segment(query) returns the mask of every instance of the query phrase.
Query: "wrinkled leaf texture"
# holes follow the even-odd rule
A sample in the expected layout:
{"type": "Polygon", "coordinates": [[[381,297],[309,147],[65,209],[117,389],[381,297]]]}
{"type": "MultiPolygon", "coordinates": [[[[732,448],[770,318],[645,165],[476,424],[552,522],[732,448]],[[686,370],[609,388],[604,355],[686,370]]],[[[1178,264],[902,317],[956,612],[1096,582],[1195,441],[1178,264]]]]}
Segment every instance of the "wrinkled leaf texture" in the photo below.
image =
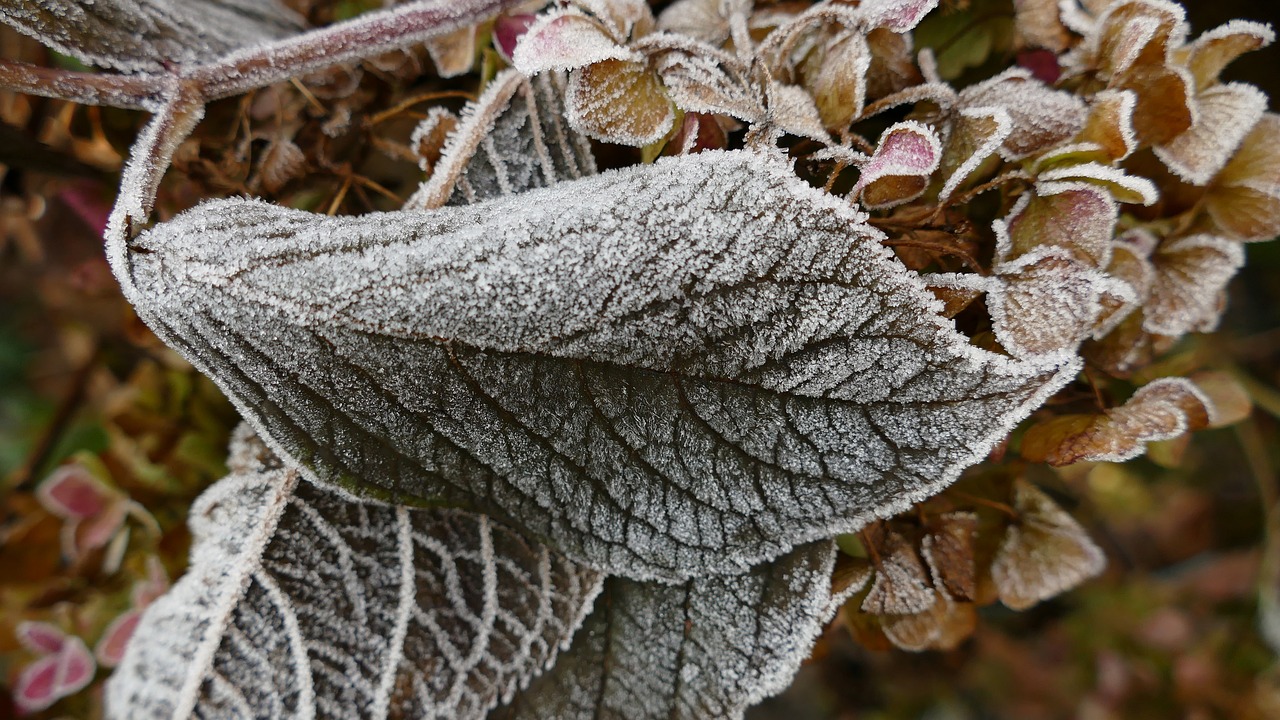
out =
{"type": "Polygon", "coordinates": [[[462,207],[331,219],[242,199],[210,202],[156,227],[133,244],[129,271],[142,316],[175,347],[217,381],[274,448],[320,481],[391,501],[457,507],[491,515],[596,568],[638,579],[739,572],[792,548],[900,510],[946,486],[1074,373],[1077,361],[1064,355],[1029,364],[975,349],[938,314],[938,301],[887,251],[859,213],[799,180],[781,157],[752,151],[701,153],[462,207]]]}
{"type": "Polygon", "coordinates": [[[188,574],[146,611],[107,690],[107,717],[134,720],[149,718],[481,718],[545,668],[572,636],[599,590],[604,577],[483,516],[452,509],[411,509],[357,501],[300,479],[297,469],[283,464],[243,427],[233,443],[230,475],[210,488],[193,506],[190,522],[195,542],[188,574]]]}

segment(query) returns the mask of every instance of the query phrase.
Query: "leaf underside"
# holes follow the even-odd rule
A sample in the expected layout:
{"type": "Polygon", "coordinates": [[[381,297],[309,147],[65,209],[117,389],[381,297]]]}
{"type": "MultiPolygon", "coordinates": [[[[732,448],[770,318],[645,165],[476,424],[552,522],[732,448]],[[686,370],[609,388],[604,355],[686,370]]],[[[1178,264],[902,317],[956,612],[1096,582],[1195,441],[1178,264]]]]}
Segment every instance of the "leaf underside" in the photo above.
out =
{"type": "Polygon", "coordinates": [[[510,704],[492,713],[493,720],[593,720],[597,718],[625,718],[629,720],[664,720],[708,718],[740,718],[748,706],[785,688],[809,652],[827,617],[836,547],[831,540],[806,545],[739,576],[714,576],[671,586],[616,577],[608,579],[594,609],[556,664],[510,704]]]}
{"type": "Polygon", "coordinates": [[[1033,365],[977,350],[937,314],[937,301],[878,241],[878,235],[841,202],[803,184],[780,159],[750,151],[698,154],[454,209],[326,219],[258,202],[219,201],[189,211],[138,239],[129,269],[144,319],[231,395],[251,424],[319,480],[394,501],[461,507],[506,521],[593,567],[635,578],[679,579],[710,572],[739,572],[791,548],[902,509],[946,486],[1075,372],[1074,358],[1033,365]]]}
{"type": "Polygon", "coordinates": [[[176,586],[148,609],[107,689],[109,718],[383,718],[480,718],[546,667],[569,640],[599,590],[602,577],[484,517],[455,510],[415,510],[358,502],[300,479],[297,471],[281,464],[252,436],[242,431],[233,450],[233,473],[210,489],[194,506],[191,523],[195,540],[191,568],[176,586]]]}

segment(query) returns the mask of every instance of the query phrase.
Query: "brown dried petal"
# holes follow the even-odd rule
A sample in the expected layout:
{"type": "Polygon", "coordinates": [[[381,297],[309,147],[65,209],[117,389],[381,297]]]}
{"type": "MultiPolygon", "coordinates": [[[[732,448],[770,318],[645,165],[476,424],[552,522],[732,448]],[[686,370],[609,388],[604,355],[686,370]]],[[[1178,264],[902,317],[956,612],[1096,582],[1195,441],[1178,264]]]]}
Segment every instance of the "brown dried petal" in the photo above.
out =
{"type": "Polygon", "coordinates": [[[1023,439],[1021,455],[1028,460],[1060,466],[1080,461],[1122,462],[1142,454],[1147,443],[1172,439],[1191,431],[1207,427],[1213,414],[1211,402],[1195,385],[1185,378],[1161,378],[1142,387],[1123,405],[1096,415],[1063,415],[1029,428],[1023,439]]]}
{"type": "Polygon", "coordinates": [[[924,279],[930,291],[942,302],[943,306],[940,312],[944,317],[953,318],[984,293],[982,289],[971,287],[956,287],[934,283],[934,275],[925,275],[924,279]]]}
{"type": "Polygon", "coordinates": [[[1106,336],[1147,299],[1155,279],[1155,271],[1148,258],[1150,247],[1155,245],[1155,238],[1148,235],[1141,241],[1136,237],[1147,234],[1143,231],[1136,231],[1115,241],[1112,247],[1111,260],[1107,268],[1107,275],[1121,282],[1129,292],[1104,293],[1101,299],[1101,309],[1094,331],[1094,337],[1099,338],[1106,336]]]}
{"type": "Polygon", "coordinates": [[[1038,247],[1053,246],[1069,250],[1075,257],[1095,267],[1104,267],[1109,261],[1115,222],[1118,216],[1118,206],[1104,188],[1085,182],[1049,182],[1038,184],[1033,192],[1023,196],[1007,222],[1007,235],[997,231],[998,242],[997,254],[1001,262],[1014,259],[1038,247]]]}
{"type": "Polygon", "coordinates": [[[1142,328],[1144,313],[1140,307],[1130,313],[1113,329],[1098,341],[1087,343],[1083,349],[1082,355],[1093,365],[1116,377],[1127,378],[1139,369],[1150,364],[1158,354],[1172,344],[1165,336],[1158,336],[1145,332],[1142,328]]]}
{"type": "Polygon", "coordinates": [[[1167,61],[1170,46],[1178,44],[1185,33],[1185,11],[1180,5],[1164,0],[1132,0],[1111,5],[1099,20],[1097,34],[1089,39],[1099,58],[1101,71],[1112,74],[1123,73],[1137,66],[1163,65],[1167,61]]]}
{"type": "Polygon", "coordinates": [[[1137,98],[1133,118],[1133,126],[1140,143],[1144,145],[1157,145],[1169,142],[1192,126],[1194,118],[1192,107],[1192,81],[1189,73],[1181,68],[1143,65],[1130,71],[1113,83],[1114,88],[1132,90],[1137,98]]]}
{"type": "Polygon", "coordinates": [[[653,31],[656,23],[646,0],[573,0],[573,2],[599,19],[619,42],[640,37],[653,31]]]}
{"type": "Polygon", "coordinates": [[[899,615],[882,618],[883,630],[887,638],[897,647],[904,650],[916,652],[928,649],[936,642],[941,635],[952,601],[943,593],[934,591],[933,601],[928,608],[920,612],[906,615],[899,615]]]}
{"type": "Polygon", "coordinates": [[[1048,48],[1059,54],[1069,46],[1071,36],[1061,20],[1058,0],[1014,0],[1016,29],[1029,46],[1048,48]]]}
{"type": "Polygon", "coordinates": [[[912,546],[897,532],[889,532],[879,550],[879,561],[876,565],[874,579],[861,607],[864,612],[880,615],[909,615],[927,610],[934,602],[934,591],[930,584],[924,567],[912,546]]]}
{"type": "Polygon", "coordinates": [[[727,115],[752,124],[762,121],[765,116],[764,104],[755,84],[744,82],[730,75],[712,59],[675,53],[670,53],[660,58],[657,70],[671,98],[679,108],[687,112],[727,115]]]}
{"type": "Polygon", "coordinates": [[[1138,140],[1133,127],[1133,116],[1136,105],[1136,95],[1129,91],[1106,90],[1095,95],[1092,100],[1085,126],[1076,139],[1077,141],[1094,143],[1101,149],[1107,162],[1114,162],[1125,158],[1137,149],[1138,140]]]}
{"type": "Polygon", "coordinates": [[[291,139],[281,138],[270,143],[261,158],[258,169],[260,182],[263,188],[272,193],[276,193],[289,181],[303,174],[306,168],[307,160],[303,151],[291,139]]]}
{"type": "Polygon", "coordinates": [[[1217,82],[1221,71],[1234,60],[1245,53],[1269,46],[1274,40],[1274,33],[1268,25],[1245,20],[1232,20],[1224,25],[1204,33],[1192,43],[1179,50],[1178,57],[1191,71],[1197,90],[1202,90],[1217,82]]]}
{"type": "Polygon", "coordinates": [[[1209,401],[1214,411],[1209,426],[1215,428],[1230,426],[1247,419],[1252,411],[1252,402],[1248,390],[1231,374],[1221,371],[1204,371],[1192,375],[1191,379],[1209,401]]]}
{"type": "Polygon", "coordinates": [[[1240,145],[1240,149],[1214,180],[1205,197],[1205,207],[1216,224],[1233,237],[1246,241],[1270,239],[1280,233],[1280,115],[1266,113],[1240,145]]]}
{"type": "Polygon", "coordinates": [[[1058,247],[1049,246],[1036,249],[1010,262],[997,265],[987,300],[996,340],[1015,357],[1030,358],[1072,350],[1089,335],[1100,310],[1100,294],[1108,279],[1097,270],[1078,260],[1069,251],[1058,247]]]}
{"type": "Polygon", "coordinates": [[[860,32],[847,30],[839,33],[824,35],[799,67],[800,82],[812,96],[825,126],[834,131],[845,129],[863,112],[867,96],[867,79],[873,56],[866,39],[860,32]]]}
{"type": "Polygon", "coordinates": [[[718,46],[724,43],[730,36],[730,28],[728,18],[735,12],[749,13],[751,6],[750,0],[678,0],[662,11],[657,20],[657,27],[661,30],[682,34],[718,46]]]}
{"type": "Polygon", "coordinates": [[[884,28],[875,28],[866,35],[866,42],[871,54],[871,62],[866,74],[866,98],[869,102],[922,83],[924,79],[915,63],[910,37],[884,28]]]}
{"type": "Polygon", "coordinates": [[[1001,601],[1014,610],[1026,609],[1043,600],[1053,597],[1102,572],[1105,567],[1105,556],[1073,518],[1059,507],[1046,495],[1024,480],[1017,480],[1014,489],[1014,505],[1020,515],[1019,520],[1010,526],[993,562],[991,574],[1001,601]]]}
{"type": "Polygon", "coordinates": [[[465,74],[471,70],[475,58],[476,46],[475,27],[465,27],[453,32],[427,39],[424,43],[440,77],[449,78],[465,74]]]}
{"type": "Polygon", "coordinates": [[[671,130],[675,119],[675,110],[658,76],[642,63],[617,60],[605,60],[571,72],[565,99],[567,116],[571,125],[583,133],[602,141],[639,147],[657,142],[671,130]]]}
{"type": "Polygon", "coordinates": [[[1150,258],[1156,272],[1149,300],[1145,304],[1144,331],[1176,337],[1189,332],[1206,332],[1215,329],[1225,298],[1225,287],[1244,262],[1243,250],[1238,243],[1212,235],[1195,235],[1170,242],[1158,249],[1150,258]]]}
{"type": "Polygon", "coordinates": [[[1197,114],[1194,124],[1190,128],[1167,143],[1154,148],[1156,155],[1172,170],[1184,180],[1194,185],[1205,185],[1223,168],[1266,110],[1267,98],[1261,91],[1251,85],[1233,83],[1211,87],[1197,97],[1197,114]]]}
{"type": "Polygon", "coordinates": [[[964,600],[973,600],[976,594],[976,586],[973,542],[977,527],[977,516],[969,512],[952,512],[939,517],[922,540],[921,553],[931,572],[935,586],[944,589],[951,597],[964,600]]]}
{"type": "Polygon", "coordinates": [[[446,141],[458,126],[459,120],[458,116],[447,109],[438,106],[432,108],[426,117],[418,124],[410,138],[410,147],[419,160],[419,166],[425,172],[430,173],[441,157],[446,141]]]}
{"type": "Polygon", "coordinates": [[[815,140],[824,144],[829,144],[831,140],[824,127],[823,122],[811,96],[801,87],[774,82],[770,85],[769,94],[768,117],[777,128],[786,133],[815,140]]]}
{"type": "Polygon", "coordinates": [[[1026,69],[1014,68],[996,77],[969,87],[960,93],[961,107],[1004,107],[1013,121],[1012,133],[1003,141],[1001,155],[1008,160],[1018,160],[1068,140],[1081,131],[1087,118],[1087,109],[1083,101],[1071,93],[1055,90],[1036,79],[1026,69]]]}
{"type": "Polygon", "coordinates": [[[966,108],[956,114],[941,159],[939,176],[947,178],[939,192],[939,201],[944,202],[974,179],[982,167],[995,153],[1012,131],[1014,123],[1005,108],[966,108]]]}

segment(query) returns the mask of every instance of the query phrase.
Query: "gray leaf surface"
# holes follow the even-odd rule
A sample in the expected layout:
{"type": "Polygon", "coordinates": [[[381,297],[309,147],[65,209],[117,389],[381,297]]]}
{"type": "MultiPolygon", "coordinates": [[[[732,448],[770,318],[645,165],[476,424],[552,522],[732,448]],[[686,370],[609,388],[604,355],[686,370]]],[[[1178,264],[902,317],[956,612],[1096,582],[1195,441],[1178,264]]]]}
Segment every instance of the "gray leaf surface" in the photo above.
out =
{"type": "Polygon", "coordinates": [[[195,539],[190,570],[172,590],[148,608],[107,691],[108,717],[135,720],[158,718],[480,718],[551,664],[587,613],[603,577],[481,516],[454,510],[415,510],[358,502],[299,479],[299,473],[276,460],[257,440],[242,432],[233,449],[232,474],[208,490],[193,507],[190,522],[195,539]]]}
{"type": "Polygon", "coordinates": [[[233,50],[294,34],[303,28],[303,19],[276,0],[47,0],[0,0],[0,20],[62,53],[75,57],[87,64],[129,72],[162,71],[170,64],[190,64],[213,60],[233,50]]]}
{"type": "Polygon", "coordinates": [[[562,77],[555,73],[544,73],[528,79],[516,70],[507,70],[495,76],[479,99],[465,108],[458,128],[451,135],[443,151],[441,161],[428,180],[407,204],[407,208],[431,209],[445,205],[464,205],[504,195],[509,195],[595,174],[596,168],[588,140],[564,120],[562,77]]]}
{"type": "Polygon", "coordinates": [[[1079,360],[1065,355],[1025,363],[977,349],[953,328],[920,280],[879,244],[879,234],[843,202],[807,185],[777,156],[745,151],[701,153],[467,206],[329,219],[253,201],[212,201],[155,228],[131,246],[129,274],[143,319],[217,382],[276,450],[296,460],[314,479],[393,501],[460,507],[500,518],[593,567],[634,578],[680,579],[709,572],[737,573],[802,543],[859,527],[875,516],[892,514],[946,486],[1075,373],[1079,360]]]}
{"type": "Polygon", "coordinates": [[[747,707],[784,689],[811,649],[828,615],[835,547],[832,541],[822,541],[802,547],[739,576],[715,576],[672,586],[611,577],[569,649],[558,658],[556,666],[538,678],[510,704],[491,713],[492,720],[668,720],[741,717],[747,707]]]}

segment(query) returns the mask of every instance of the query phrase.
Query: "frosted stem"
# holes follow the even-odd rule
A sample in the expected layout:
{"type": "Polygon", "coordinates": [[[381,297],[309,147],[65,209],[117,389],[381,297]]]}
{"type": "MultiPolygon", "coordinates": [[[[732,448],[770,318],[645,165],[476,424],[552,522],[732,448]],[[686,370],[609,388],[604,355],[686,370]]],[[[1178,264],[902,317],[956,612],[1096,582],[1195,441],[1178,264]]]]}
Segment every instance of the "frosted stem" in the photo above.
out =
{"type": "Polygon", "coordinates": [[[163,104],[159,94],[164,85],[163,78],[153,75],[123,75],[111,73],[90,73],[43,67],[6,59],[0,59],[0,88],[39,96],[64,99],[83,104],[135,109],[154,110],[163,104]]]}

